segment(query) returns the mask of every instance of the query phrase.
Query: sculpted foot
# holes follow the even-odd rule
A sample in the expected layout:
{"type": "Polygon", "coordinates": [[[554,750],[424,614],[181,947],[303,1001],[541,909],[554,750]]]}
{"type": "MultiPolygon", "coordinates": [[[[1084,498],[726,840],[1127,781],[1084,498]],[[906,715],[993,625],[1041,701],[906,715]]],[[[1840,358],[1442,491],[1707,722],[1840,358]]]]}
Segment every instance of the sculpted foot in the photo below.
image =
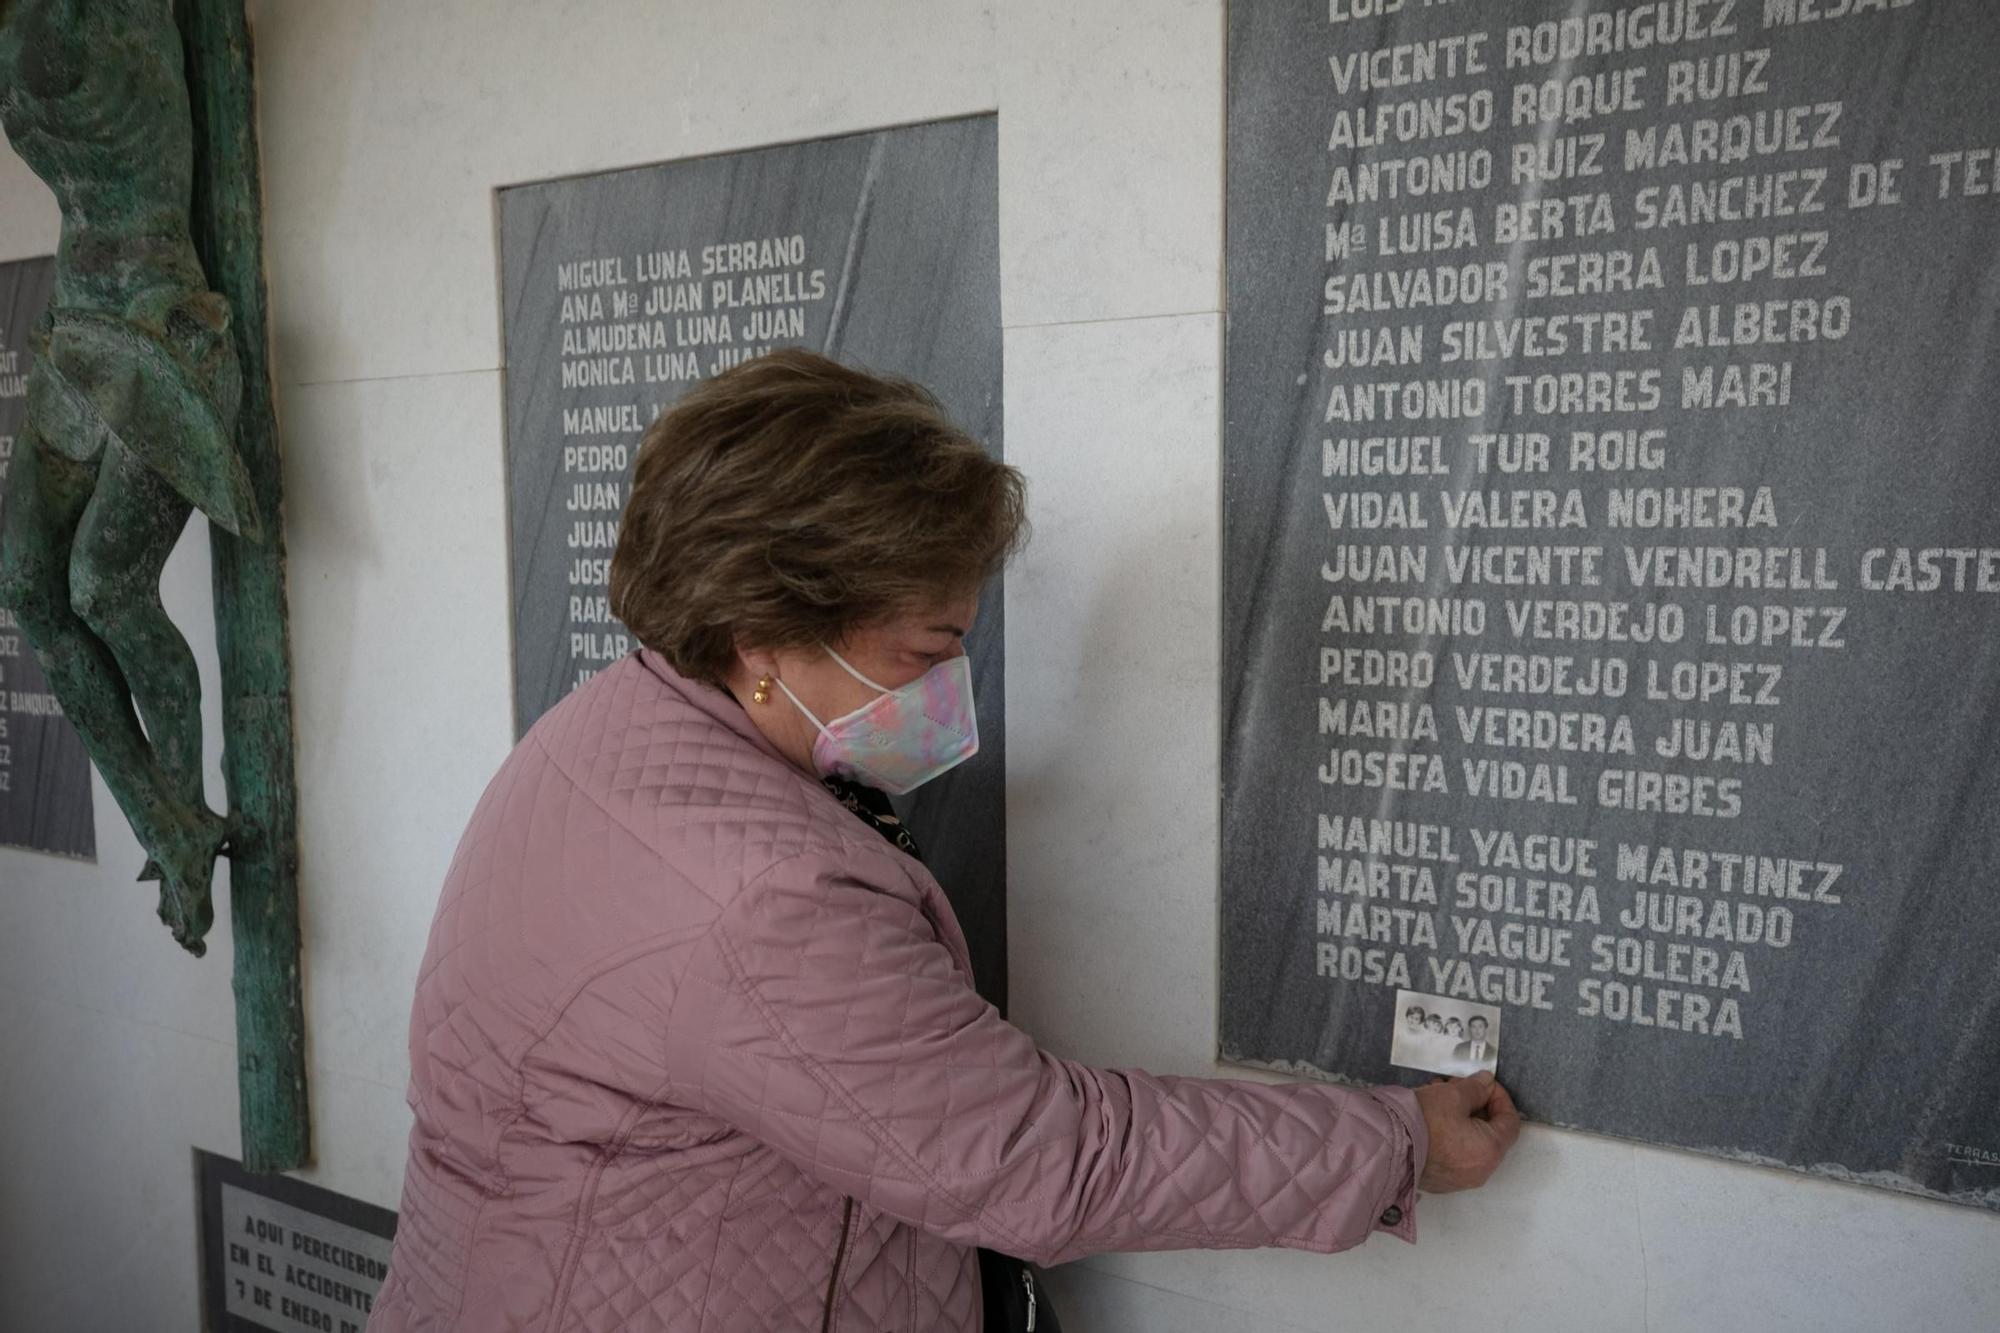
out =
{"type": "Polygon", "coordinates": [[[180,945],[198,958],[206,952],[204,938],[212,925],[214,916],[211,885],[214,863],[228,842],[229,827],[222,818],[203,808],[197,816],[195,832],[161,851],[157,866],[161,885],[158,915],[180,945]]]}

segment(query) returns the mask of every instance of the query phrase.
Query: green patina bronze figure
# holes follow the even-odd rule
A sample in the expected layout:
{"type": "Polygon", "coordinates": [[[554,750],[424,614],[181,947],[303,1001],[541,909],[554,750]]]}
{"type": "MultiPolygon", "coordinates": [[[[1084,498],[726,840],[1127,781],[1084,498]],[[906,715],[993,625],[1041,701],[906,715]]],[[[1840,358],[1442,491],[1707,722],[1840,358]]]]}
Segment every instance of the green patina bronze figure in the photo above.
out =
{"type": "Polygon", "coordinates": [[[295,785],[279,453],[268,363],[252,58],[243,0],[0,0],[0,122],[12,147],[54,190],[63,218],[51,311],[29,340],[35,356],[0,529],[0,604],[13,608],[61,703],[149,855],[140,877],[160,879],[159,913],[183,948],[200,955],[214,916],[210,886],[217,856],[228,854],[243,1165],[258,1172],[298,1168],[312,1159],[300,962],[295,785]],[[161,567],[195,511],[209,519],[228,817],[210,810],[203,791],[200,684],[193,654],[159,600],[161,567]]]}
{"type": "Polygon", "coordinates": [[[189,228],[193,141],[180,38],[165,0],[0,0],[0,120],[14,149],[55,191],[64,218],[51,308],[30,339],[35,358],[0,538],[0,602],[15,610],[63,706],[151,858],[141,875],[160,879],[160,915],[182,946],[199,955],[213,918],[209,881],[229,828],[203,798],[200,686],[194,656],[159,600],[161,570],[194,509],[228,532],[254,540],[262,529],[252,488],[233,441],[243,386],[225,298],[210,290],[189,228]]]}

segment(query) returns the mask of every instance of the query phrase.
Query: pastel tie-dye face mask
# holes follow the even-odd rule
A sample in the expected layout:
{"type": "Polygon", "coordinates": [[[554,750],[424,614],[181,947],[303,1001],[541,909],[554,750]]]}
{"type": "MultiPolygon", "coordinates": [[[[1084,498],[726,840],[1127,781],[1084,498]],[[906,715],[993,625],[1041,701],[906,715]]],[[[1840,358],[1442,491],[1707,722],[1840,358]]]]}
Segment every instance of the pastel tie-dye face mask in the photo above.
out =
{"type": "Polygon", "coordinates": [[[802,714],[820,730],[811,754],[821,775],[840,775],[893,794],[906,794],[977,753],[978,738],[969,659],[964,653],[938,663],[919,678],[892,691],[865,677],[829,647],[827,653],[861,683],[881,692],[878,697],[854,711],[823,724],[780,680],[775,682],[802,714]]]}

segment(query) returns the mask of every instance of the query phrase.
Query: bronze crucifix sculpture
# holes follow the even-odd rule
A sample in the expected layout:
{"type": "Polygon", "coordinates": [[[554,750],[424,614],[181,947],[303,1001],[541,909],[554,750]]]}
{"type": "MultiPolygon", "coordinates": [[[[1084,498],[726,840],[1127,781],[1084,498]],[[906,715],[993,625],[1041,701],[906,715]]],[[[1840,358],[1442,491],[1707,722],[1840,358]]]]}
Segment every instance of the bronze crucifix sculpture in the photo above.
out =
{"type": "Polygon", "coordinates": [[[160,880],[159,914],[181,946],[199,956],[214,918],[210,884],[218,855],[229,855],[244,1165],[257,1172],[298,1167],[310,1160],[298,930],[296,816],[279,461],[269,379],[250,36],[241,0],[0,0],[0,121],[13,148],[54,191],[63,217],[51,309],[29,338],[35,356],[0,528],[0,602],[14,611],[61,704],[149,856],[140,877],[160,880]],[[210,519],[229,816],[211,810],[204,795],[199,680],[193,652],[160,603],[161,568],[195,511],[210,519]]]}
{"type": "Polygon", "coordinates": [[[242,386],[224,298],[210,291],[188,227],[194,149],[178,43],[169,8],[157,1],[5,0],[0,5],[0,119],[15,150],[56,192],[64,220],[52,306],[30,340],[36,354],[0,541],[0,601],[15,610],[64,708],[151,858],[141,875],[160,879],[160,915],[182,946],[199,955],[213,918],[209,880],[228,828],[203,798],[200,690],[194,656],[160,603],[159,575],[193,508],[239,535],[257,534],[255,501],[232,439],[242,386]]]}

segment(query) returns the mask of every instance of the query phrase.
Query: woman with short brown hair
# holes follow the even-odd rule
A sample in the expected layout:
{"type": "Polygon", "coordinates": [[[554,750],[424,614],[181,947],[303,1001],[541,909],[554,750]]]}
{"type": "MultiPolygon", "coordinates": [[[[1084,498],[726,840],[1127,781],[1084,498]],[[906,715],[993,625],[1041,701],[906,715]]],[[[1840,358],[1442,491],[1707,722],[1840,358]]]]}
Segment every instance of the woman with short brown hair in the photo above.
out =
{"type": "Polygon", "coordinates": [[[756,359],[699,387],[659,420],[641,447],[610,575],[612,609],[637,638],[688,677],[724,686],[739,669],[738,641],[769,648],[810,648],[919,604],[974,595],[1019,543],[1025,524],[1022,479],[952,424],[929,393],[909,381],[870,376],[806,352],[781,351],[756,359]]]}
{"type": "Polygon", "coordinates": [[[909,790],[977,753],[971,676],[963,648],[983,582],[1021,541],[1022,479],[955,428],[922,389],[792,350],[754,360],[696,388],[647,432],[613,566],[614,609],[645,646],[580,688],[535,725],[496,775],[464,835],[440,903],[413,1009],[411,1102],[416,1113],[398,1240],[371,1329],[965,1330],[1051,1324],[1025,1269],[983,1287],[975,1246],[1046,1265],[1109,1250],[1279,1245],[1330,1252],[1381,1229],[1411,1239],[1416,1189],[1470,1188],[1486,1179],[1519,1128],[1509,1100],[1489,1076],[1411,1090],[1167,1077],[1087,1066],[1044,1052],[975,993],[959,924],[882,793],[909,790]]]}

